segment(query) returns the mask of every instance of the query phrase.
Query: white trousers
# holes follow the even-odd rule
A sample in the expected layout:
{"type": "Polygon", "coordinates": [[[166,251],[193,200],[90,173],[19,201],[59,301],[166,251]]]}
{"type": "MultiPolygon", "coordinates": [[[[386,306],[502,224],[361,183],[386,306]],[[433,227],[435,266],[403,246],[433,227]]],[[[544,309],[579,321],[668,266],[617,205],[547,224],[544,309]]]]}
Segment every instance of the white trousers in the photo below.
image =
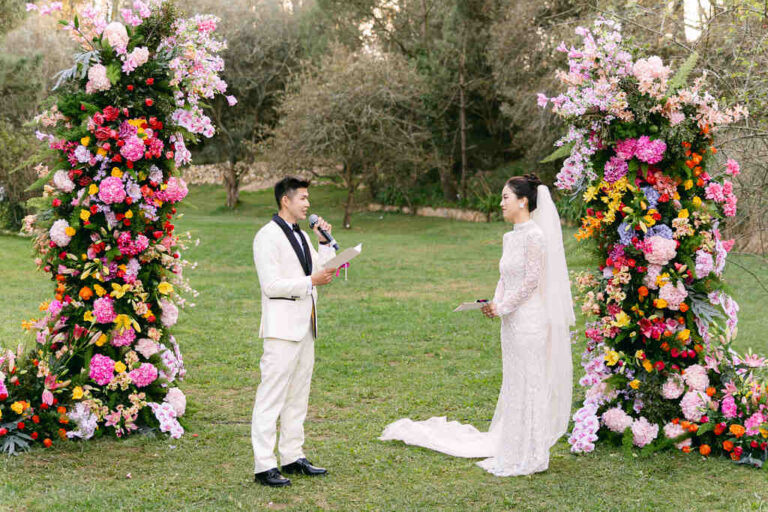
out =
{"type": "Polygon", "coordinates": [[[272,338],[264,338],[264,351],[260,362],[261,382],[257,390],[252,419],[252,440],[255,462],[255,474],[278,466],[274,451],[277,435],[277,420],[280,419],[280,435],[278,449],[281,465],[287,465],[303,457],[304,429],[303,424],[307,413],[311,379],[314,365],[314,339],[310,329],[302,340],[298,342],[272,338]]]}

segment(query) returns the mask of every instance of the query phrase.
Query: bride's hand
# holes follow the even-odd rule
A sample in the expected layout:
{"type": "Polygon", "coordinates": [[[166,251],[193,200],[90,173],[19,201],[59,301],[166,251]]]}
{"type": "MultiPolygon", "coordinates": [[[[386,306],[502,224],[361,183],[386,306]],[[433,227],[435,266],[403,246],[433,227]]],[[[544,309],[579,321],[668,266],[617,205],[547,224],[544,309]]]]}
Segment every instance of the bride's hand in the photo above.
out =
{"type": "Polygon", "coordinates": [[[488,318],[494,318],[498,316],[495,303],[489,302],[483,306],[481,310],[484,315],[488,318]]]}

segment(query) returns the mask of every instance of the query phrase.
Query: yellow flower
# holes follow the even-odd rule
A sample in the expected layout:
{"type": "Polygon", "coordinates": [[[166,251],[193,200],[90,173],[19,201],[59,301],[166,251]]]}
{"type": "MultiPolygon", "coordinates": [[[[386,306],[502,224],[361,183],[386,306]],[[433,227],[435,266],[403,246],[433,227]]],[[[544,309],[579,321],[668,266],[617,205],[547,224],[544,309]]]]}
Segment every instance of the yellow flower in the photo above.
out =
{"type": "Polygon", "coordinates": [[[697,196],[695,196],[692,200],[694,206],[698,208],[699,207],[701,206],[702,202],[701,198],[700,198],[697,196]]]}
{"type": "Polygon", "coordinates": [[[598,190],[595,186],[592,186],[588,187],[583,196],[583,198],[585,202],[589,202],[595,199],[597,195],[598,190]]]}
{"type": "Polygon", "coordinates": [[[116,326],[116,329],[118,329],[122,332],[131,326],[131,319],[128,315],[124,314],[120,314],[115,318],[114,322],[116,326]]]}
{"type": "Polygon", "coordinates": [[[111,296],[119,299],[123,297],[131,288],[131,284],[120,285],[115,283],[111,284],[113,290],[110,294],[111,296]]]}
{"type": "Polygon", "coordinates": [[[111,172],[111,176],[115,177],[120,178],[123,176],[123,172],[119,169],[120,168],[114,167],[111,172]]]}
{"type": "Polygon", "coordinates": [[[86,311],[83,317],[85,322],[86,321],[89,322],[93,322],[95,319],[93,314],[92,311],[86,311]]]}
{"type": "Polygon", "coordinates": [[[608,366],[611,366],[616,365],[619,359],[619,354],[615,351],[611,350],[607,352],[606,353],[604,357],[606,362],[607,362],[608,366]]]}
{"type": "Polygon", "coordinates": [[[82,253],[81,256],[81,258],[84,262],[88,258],[86,253],[82,253]]]}
{"type": "Polygon", "coordinates": [[[99,297],[103,297],[107,292],[106,291],[103,287],[98,284],[94,284],[93,287],[94,291],[96,292],[99,297]]]}
{"type": "Polygon", "coordinates": [[[76,234],[76,230],[72,227],[70,226],[65,229],[65,231],[66,235],[70,237],[74,236],[76,234]]]}
{"type": "Polygon", "coordinates": [[[2,410],[0,410],[0,419],[2,419],[2,410]]]}
{"type": "Polygon", "coordinates": [[[88,146],[90,143],[90,138],[91,137],[87,136],[80,139],[80,143],[84,146],[88,146]]]}
{"type": "Polygon", "coordinates": [[[81,209],[80,215],[80,219],[84,221],[88,221],[91,215],[90,211],[85,209],[81,209]]]}
{"type": "Polygon", "coordinates": [[[640,381],[636,379],[635,379],[630,382],[629,381],[629,386],[633,389],[637,390],[640,386],[640,381]]]}
{"type": "Polygon", "coordinates": [[[22,413],[24,409],[24,402],[22,401],[16,401],[11,405],[11,409],[18,415],[22,414],[22,413]]]}
{"type": "Polygon", "coordinates": [[[105,156],[107,155],[107,151],[103,148],[100,147],[97,151],[97,155],[101,156],[105,156]]]}
{"type": "Polygon", "coordinates": [[[693,181],[690,179],[689,179],[684,182],[684,189],[686,190],[690,190],[693,186],[693,181]]]}
{"type": "Polygon", "coordinates": [[[650,373],[651,372],[653,371],[653,366],[649,359],[647,359],[643,361],[643,366],[646,371],[650,373]]]}
{"type": "Polygon", "coordinates": [[[140,181],[142,181],[146,179],[147,177],[147,175],[144,171],[140,171],[138,175],[140,181]]]}
{"type": "Polygon", "coordinates": [[[674,201],[675,200],[679,200],[680,198],[680,196],[678,192],[675,192],[673,196],[674,201]]]}
{"type": "Polygon", "coordinates": [[[115,363],[114,367],[115,371],[119,374],[124,373],[126,370],[126,366],[123,362],[119,361],[115,363]]]}
{"type": "Polygon", "coordinates": [[[618,327],[627,327],[630,323],[630,317],[623,311],[622,311],[616,315],[615,319],[612,324],[613,326],[618,327]]]}
{"type": "Polygon", "coordinates": [[[666,308],[668,304],[667,303],[665,299],[659,298],[654,301],[655,305],[657,309],[662,309],[666,308]]]}
{"type": "Polygon", "coordinates": [[[678,212],[678,218],[688,218],[689,216],[689,212],[687,209],[683,209],[678,212]]]}
{"type": "Polygon", "coordinates": [[[99,192],[99,188],[98,186],[94,184],[90,184],[88,191],[89,195],[95,195],[99,192]]]}
{"type": "Polygon", "coordinates": [[[100,347],[106,344],[108,340],[108,339],[107,335],[102,333],[100,337],[98,338],[96,342],[95,341],[96,346],[100,347]]]}
{"type": "Polygon", "coordinates": [[[161,282],[158,286],[158,290],[161,294],[166,295],[173,293],[173,287],[170,283],[166,282],[161,282]]]}
{"type": "Polygon", "coordinates": [[[684,329],[677,334],[677,339],[681,341],[685,341],[689,339],[690,337],[690,330],[688,329],[684,329]]]}
{"type": "Polygon", "coordinates": [[[637,350],[635,354],[635,357],[639,359],[643,358],[644,356],[645,355],[643,350],[637,350]]]}
{"type": "Polygon", "coordinates": [[[132,217],[133,219],[133,212],[130,210],[128,210],[125,214],[125,218],[131,219],[132,217]]]}
{"type": "Polygon", "coordinates": [[[760,433],[764,438],[768,438],[768,429],[762,428],[760,428],[760,433]]]}
{"type": "Polygon", "coordinates": [[[39,306],[39,311],[47,311],[49,307],[49,303],[47,302],[41,302],[39,306]]]}
{"type": "Polygon", "coordinates": [[[83,398],[83,391],[82,387],[78,386],[72,390],[72,399],[75,400],[79,400],[83,398]]]}
{"type": "Polygon", "coordinates": [[[650,227],[654,226],[656,222],[654,218],[650,215],[647,215],[643,217],[644,222],[646,226],[650,227]]]}

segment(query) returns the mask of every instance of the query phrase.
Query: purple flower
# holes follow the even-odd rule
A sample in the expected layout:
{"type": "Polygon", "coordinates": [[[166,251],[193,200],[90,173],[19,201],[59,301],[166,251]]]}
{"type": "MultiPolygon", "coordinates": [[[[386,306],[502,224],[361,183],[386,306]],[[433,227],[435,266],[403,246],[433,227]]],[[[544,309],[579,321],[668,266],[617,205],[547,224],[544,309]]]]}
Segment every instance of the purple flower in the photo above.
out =
{"type": "Polygon", "coordinates": [[[643,136],[638,139],[635,155],[641,161],[651,164],[655,164],[661,161],[666,150],[666,143],[661,140],[652,140],[647,136],[643,136]]]}
{"type": "Polygon", "coordinates": [[[613,183],[617,181],[626,175],[628,171],[628,166],[627,162],[619,157],[614,156],[609,159],[604,168],[605,173],[604,176],[606,182],[613,183]]]}

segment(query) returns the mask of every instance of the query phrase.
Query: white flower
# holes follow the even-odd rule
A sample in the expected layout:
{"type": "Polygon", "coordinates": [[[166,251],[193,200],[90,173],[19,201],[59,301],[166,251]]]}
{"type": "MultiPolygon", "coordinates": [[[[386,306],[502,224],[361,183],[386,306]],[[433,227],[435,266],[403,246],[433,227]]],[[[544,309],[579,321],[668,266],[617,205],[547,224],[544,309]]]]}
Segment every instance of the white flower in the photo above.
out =
{"type": "Polygon", "coordinates": [[[53,179],[54,186],[61,191],[67,193],[71,192],[75,189],[75,184],[70,180],[66,171],[60,170],[54,174],[53,179]]]}
{"type": "Polygon", "coordinates": [[[63,219],[59,219],[52,225],[49,232],[50,238],[58,247],[65,247],[71,242],[71,238],[66,232],[69,227],[70,227],[67,221],[63,219]]]}
{"type": "Polygon", "coordinates": [[[174,387],[174,388],[169,389],[164,401],[171,405],[175,412],[177,417],[183,416],[185,412],[186,406],[186,398],[183,392],[178,388],[174,387]]]}

